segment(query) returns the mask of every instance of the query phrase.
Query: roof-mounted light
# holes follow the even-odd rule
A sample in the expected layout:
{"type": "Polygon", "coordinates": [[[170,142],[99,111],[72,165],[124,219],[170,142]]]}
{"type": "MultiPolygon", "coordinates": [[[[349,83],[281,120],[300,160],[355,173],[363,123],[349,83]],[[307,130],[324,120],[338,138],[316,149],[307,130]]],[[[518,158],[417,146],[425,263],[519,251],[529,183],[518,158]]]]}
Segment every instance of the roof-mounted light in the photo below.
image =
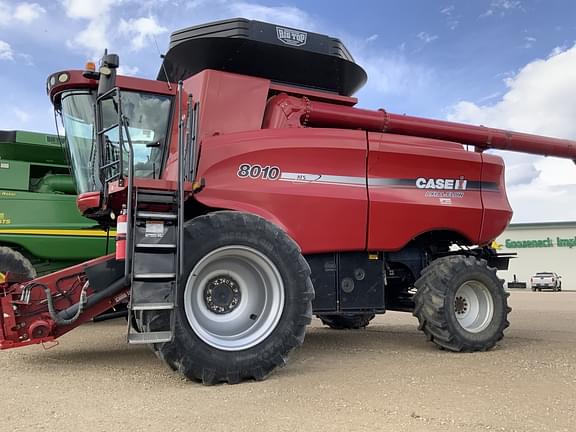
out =
{"type": "Polygon", "coordinates": [[[49,93],[53,87],[57,86],[59,84],[63,84],[69,81],[71,77],[70,73],[68,72],[58,72],[60,73],[51,74],[53,75],[49,76],[46,83],[46,87],[47,93],[49,93]]]}
{"type": "Polygon", "coordinates": [[[95,80],[99,80],[100,76],[100,74],[96,69],[96,63],[91,61],[88,61],[85,65],[84,72],[83,70],[82,76],[86,78],[95,80]]]}

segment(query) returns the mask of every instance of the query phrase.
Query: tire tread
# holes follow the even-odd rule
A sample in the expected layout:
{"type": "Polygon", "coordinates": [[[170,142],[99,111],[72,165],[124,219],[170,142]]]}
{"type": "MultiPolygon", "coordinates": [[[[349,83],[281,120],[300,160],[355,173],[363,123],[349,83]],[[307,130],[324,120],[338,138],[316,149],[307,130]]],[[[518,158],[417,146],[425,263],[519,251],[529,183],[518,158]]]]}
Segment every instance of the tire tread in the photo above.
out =
{"type": "Polygon", "coordinates": [[[248,355],[241,351],[228,353],[226,362],[211,356],[210,351],[219,350],[207,346],[196,337],[191,335],[192,329],[183,327],[188,325],[184,318],[178,319],[173,342],[157,345],[158,356],[166,362],[171,369],[178,371],[188,379],[201,382],[205,385],[224,383],[234,384],[251,379],[259,381],[265,379],[275,368],[285,366],[289,355],[293,350],[303,344],[307,327],[311,321],[314,290],[310,277],[311,271],[307,261],[302,257],[299,247],[287,234],[271,223],[255,215],[230,211],[220,211],[207,214],[191,220],[185,224],[185,244],[192,244],[200,238],[211,238],[205,233],[214,233],[213,237],[219,236],[227,241],[234,242],[240,238],[253,245],[265,250],[273,250],[291,269],[293,291],[286,293],[286,301],[291,301],[293,305],[291,314],[282,330],[277,327],[269,338],[259,345],[257,353],[251,352],[249,365],[248,355]],[[191,338],[195,341],[186,345],[191,338]],[[211,360],[214,366],[207,366],[211,360]],[[272,343],[266,343],[273,338],[272,343]]]}
{"type": "Polygon", "coordinates": [[[472,256],[456,255],[438,258],[427,266],[422,272],[420,277],[415,284],[417,291],[414,297],[415,306],[412,314],[419,319],[419,330],[423,331],[429,341],[433,342],[441,348],[456,352],[464,352],[485,351],[495,346],[504,336],[504,330],[509,327],[509,322],[506,317],[511,310],[507,303],[509,293],[504,290],[502,283],[496,276],[496,269],[487,266],[487,261],[472,256]],[[453,274],[480,270],[489,273],[499,286],[499,292],[505,313],[504,318],[499,324],[497,329],[489,340],[481,343],[465,337],[460,333],[452,330],[446,316],[450,311],[446,310],[446,298],[453,274]]]}

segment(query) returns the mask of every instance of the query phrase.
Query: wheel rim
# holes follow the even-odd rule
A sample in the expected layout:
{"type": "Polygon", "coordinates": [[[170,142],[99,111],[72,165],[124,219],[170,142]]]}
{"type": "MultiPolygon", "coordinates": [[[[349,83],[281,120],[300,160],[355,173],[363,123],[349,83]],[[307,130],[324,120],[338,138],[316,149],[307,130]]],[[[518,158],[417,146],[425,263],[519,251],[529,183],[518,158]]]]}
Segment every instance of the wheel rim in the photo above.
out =
{"type": "Polygon", "coordinates": [[[259,251],[246,246],[235,245],[222,247],[209,253],[198,262],[189,275],[184,292],[184,304],[187,320],[197,336],[210,346],[227,351],[237,351],[250,348],[263,341],[276,327],[281,317],[284,306],[284,285],[279,271],[272,261],[259,251]]]}
{"type": "Polygon", "coordinates": [[[456,292],[454,303],[454,311],[459,324],[462,328],[471,333],[477,333],[486,329],[492,320],[494,313],[494,301],[487,287],[482,283],[478,281],[467,281],[460,286],[456,292]]]}

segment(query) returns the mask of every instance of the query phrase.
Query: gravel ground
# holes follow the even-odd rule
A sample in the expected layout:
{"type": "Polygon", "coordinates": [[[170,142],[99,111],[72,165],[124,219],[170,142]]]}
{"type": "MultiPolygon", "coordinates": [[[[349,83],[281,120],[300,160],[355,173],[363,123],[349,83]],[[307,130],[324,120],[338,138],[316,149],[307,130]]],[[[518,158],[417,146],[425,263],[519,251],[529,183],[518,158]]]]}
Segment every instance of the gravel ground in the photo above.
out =
{"type": "Polygon", "coordinates": [[[184,381],[157,360],[147,347],[125,345],[125,323],[121,320],[84,326],[63,337],[59,346],[46,350],[38,346],[0,353],[0,377],[3,387],[0,397],[1,431],[205,431],[454,431],[575,431],[576,425],[576,292],[513,292],[510,298],[512,324],[503,342],[495,349],[487,353],[455,354],[438,350],[416,329],[416,319],[407,314],[391,313],[378,317],[365,331],[336,331],[322,328],[316,319],[308,332],[305,345],[294,353],[287,367],[276,372],[267,381],[209,387],[184,381]]]}

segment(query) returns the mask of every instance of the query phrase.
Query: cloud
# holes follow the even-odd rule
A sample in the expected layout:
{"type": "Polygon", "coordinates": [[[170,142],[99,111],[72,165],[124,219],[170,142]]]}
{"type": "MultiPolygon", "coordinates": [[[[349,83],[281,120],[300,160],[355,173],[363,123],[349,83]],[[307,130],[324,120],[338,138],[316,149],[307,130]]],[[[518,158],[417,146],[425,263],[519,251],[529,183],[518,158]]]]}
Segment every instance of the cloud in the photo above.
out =
{"type": "Polygon", "coordinates": [[[576,68],[576,45],[563,51],[555,49],[550,57],[533,61],[522,68],[516,75],[505,79],[507,91],[499,101],[491,105],[480,105],[467,101],[461,101],[453,107],[451,118],[461,121],[470,122],[478,122],[492,126],[568,138],[576,138],[576,104],[572,103],[576,95],[576,76],[573,72],[576,68]]]}
{"type": "Polygon", "coordinates": [[[491,16],[495,15],[504,16],[509,12],[515,10],[524,10],[521,0],[492,0],[489,7],[480,17],[482,18],[491,16]]]}
{"type": "Polygon", "coordinates": [[[8,4],[0,0],[0,25],[4,25],[8,24],[11,20],[12,16],[11,9],[8,4]]]}
{"type": "Polygon", "coordinates": [[[96,1],[76,0],[60,0],[65,10],[67,16],[74,19],[86,19],[93,20],[108,14],[108,13],[113,6],[121,4],[123,0],[100,0],[96,1]]]}
{"type": "Polygon", "coordinates": [[[284,6],[274,7],[241,1],[233,1],[227,3],[226,8],[233,16],[242,16],[247,18],[279,24],[292,27],[303,28],[309,30],[315,28],[315,24],[308,14],[300,9],[295,7],[284,6]]]}
{"type": "Polygon", "coordinates": [[[440,12],[445,15],[450,16],[454,12],[455,8],[455,6],[454,5],[450,5],[450,6],[443,8],[440,12]]]}
{"type": "Polygon", "coordinates": [[[86,28],[79,33],[71,40],[67,41],[68,46],[72,48],[77,48],[86,52],[89,57],[97,58],[102,55],[105,48],[109,47],[108,30],[110,19],[108,16],[103,16],[98,19],[91,20],[88,24],[86,28]]]}
{"type": "Polygon", "coordinates": [[[77,34],[74,38],[67,41],[68,47],[79,49],[83,51],[91,57],[98,57],[105,48],[109,46],[109,26],[111,19],[110,12],[113,7],[122,3],[122,0],[100,0],[96,2],[81,0],[61,0],[61,3],[65,10],[66,15],[73,19],[89,20],[86,28],[77,34]]]}
{"type": "Polygon", "coordinates": [[[264,21],[291,27],[313,30],[317,27],[317,20],[311,18],[309,14],[299,8],[290,6],[267,6],[247,1],[237,0],[191,0],[186,3],[186,8],[192,10],[197,19],[196,22],[201,22],[240,16],[249,19],[264,21]]]}
{"type": "Polygon", "coordinates": [[[524,36],[525,45],[524,43],[524,48],[528,49],[532,47],[534,42],[536,42],[537,39],[533,37],[527,36],[525,38],[524,36]]]}
{"type": "Polygon", "coordinates": [[[422,32],[418,33],[417,37],[425,43],[430,43],[438,39],[438,36],[436,35],[431,35],[425,32],[422,32]]]}
{"type": "Polygon", "coordinates": [[[565,45],[561,45],[563,46],[558,46],[553,49],[549,56],[549,57],[553,57],[569,49],[569,46],[565,45]]]}
{"type": "Polygon", "coordinates": [[[360,49],[355,50],[357,61],[366,70],[368,77],[368,82],[365,90],[371,92],[375,91],[382,94],[387,95],[395,94],[399,95],[403,94],[407,95],[418,92],[430,82],[433,74],[432,70],[423,66],[410,62],[401,52],[383,52],[376,54],[360,49]]]}
{"type": "Polygon", "coordinates": [[[53,108],[46,97],[35,100],[32,94],[27,93],[27,89],[19,87],[19,83],[15,83],[14,87],[17,92],[11,92],[11,89],[4,89],[4,98],[0,103],[0,111],[2,114],[0,117],[0,130],[28,130],[52,132],[54,128],[54,115],[53,108]]]}
{"type": "Polygon", "coordinates": [[[26,23],[30,23],[36,20],[42,15],[46,13],[46,10],[41,6],[36,3],[20,3],[16,8],[14,12],[14,18],[22,22],[26,23]]]}
{"type": "MultiPolygon", "coordinates": [[[[495,104],[481,105],[468,101],[462,101],[453,106],[449,115],[450,120],[569,139],[576,139],[576,104],[572,103],[576,96],[576,76],[573,72],[576,68],[576,45],[568,49],[556,48],[548,58],[535,60],[525,66],[513,76],[505,79],[506,92],[495,104]]],[[[535,207],[540,207],[545,203],[549,203],[545,219],[554,220],[573,218],[574,213],[567,210],[566,202],[574,202],[576,194],[569,198],[566,194],[576,188],[576,165],[570,161],[554,158],[545,158],[529,155],[501,152],[507,163],[507,180],[511,202],[522,211],[528,208],[530,203],[535,207]],[[553,201],[550,197],[564,197],[565,200],[553,201]]],[[[523,213],[522,217],[537,221],[536,214],[523,213]]],[[[544,217],[540,211],[537,217],[544,217]]]]}
{"type": "Polygon", "coordinates": [[[28,24],[36,20],[46,13],[46,11],[43,7],[36,3],[22,2],[15,6],[1,0],[0,1],[0,26],[7,26],[20,25],[21,23],[28,24]]]}
{"type": "Polygon", "coordinates": [[[140,18],[127,20],[121,19],[120,24],[120,33],[129,37],[132,49],[137,50],[143,48],[150,38],[161,34],[167,32],[166,28],[158,24],[154,17],[144,17],[140,18]]]}
{"type": "Polygon", "coordinates": [[[459,23],[459,17],[458,17],[454,14],[455,10],[455,6],[454,5],[450,5],[440,10],[440,13],[446,16],[446,23],[448,27],[450,30],[454,30],[458,27],[459,23]]]}
{"type": "Polygon", "coordinates": [[[494,92],[483,97],[478,100],[479,103],[487,102],[487,101],[495,99],[501,96],[501,92],[494,92]]]}
{"type": "Polygon", "coordinates": [[[378,40],[379,35],[377,34],[372,34],[371,36],[367,37],[365,41],[369,43],[370,42],[372,42],[376,40],[377,38],[378,40]]]}
{"type": "Polygon", "coordinates": [[[136,76],[139,71],[139,67],[133,67],[126,65],[120,65],[117,72],[119,75],[130,76],[136,76]]]}
{"type": "Polygon", "coordinates": [[[531,184],[518,187],[512,187],[508,189],[509,200],[514,212],[513,222],[517,223],[524,222],[565,221],[572,221],[576,220],[576,207],[572,204],[576,195],[576,185],[568,185],[556,186],[537,184],[531,184]]]}
{"type": "Polygon", "coordinates": [[[361,105],[366,108],[381,107],[385,101],[387,108],[393,109],[395,102],[400,101],[404,104],[421,106],[422,95],[428,94],[433,83],[437,71],[431,66],[414,60],[414,56],[409,55],[406,41],[393,48],[383,48],[382,44],[372,43],[375,35],[365,38],[355,35],[328,28],[320,23],[317,31],[339,38],[353,55],[356,62],[366,71],[368,78],[366,85],[359,90],[354,96],[358,98],[361,105]]]}
{"type": "MultiPolygon", "coordinates": [[[[187,9],[191,9],[196,11],[211,3],[211,0],[191,0],[186,3],[186,7],[187,9]]],[[[215,0],[214,4],[219,4],[226,3],[221,0],[215,0]]]]}
{"type": "Polygon", "coordinates": [[[14,52],[10,45],[7,42],[0,40],[0,60],[14,60],[14,52]]]}
{"type": "Polygon", "coordinates": [[[168,30],[159,24],[153,16],[126,19],[117,17],[123,11],[119,10],[119,6],[130,3],[140,3],[135,0],[101,0],[97,2],[90,2],[83,0],[60,0],[67,16],[73,19],[87,21],[87,26],[72,39],[67,41],[69,47],[84,51],[88,56],[96,58],[100,56],[105,48],[109,48],[115,44],[122,45],[126,40],[134,51],[144,47],[150,37],[164,33],[168,30]]]}
{"type": "Polygon", "coordinates": [[[540,176],[541,170],[538,169],[534,163],[530,162],[520,165],[513,165],[507,169],[506,174],[506,182],[508,187],[514,186],[527,185],[531,184],[534,180],[540,176]]]}
{"type": "Polygon", "coordinates": [[[18,53],[17,56],[28,66],[33,66],[35,65],[33,57],[31,55],[22,53],[18,53]]]}

